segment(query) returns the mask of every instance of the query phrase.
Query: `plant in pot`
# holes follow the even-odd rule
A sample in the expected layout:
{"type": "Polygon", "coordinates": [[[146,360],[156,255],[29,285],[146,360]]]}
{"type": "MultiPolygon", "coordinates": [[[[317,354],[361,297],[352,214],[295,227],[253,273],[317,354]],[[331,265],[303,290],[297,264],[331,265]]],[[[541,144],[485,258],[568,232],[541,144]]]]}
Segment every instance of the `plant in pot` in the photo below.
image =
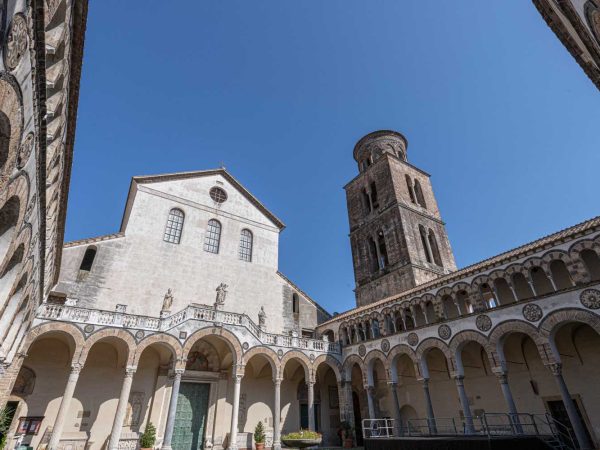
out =
{"type": "Polygon", "coordinates": [[[287,447],[300,449],[319,445],[322,441],[322,435],[316,432],[308,430],[300,430],[300,431],[287,434],[282,437],[282,441],[287,447]]]}
{"type": "Polygon", "coordinates": [[[263,421],[259,421],[255,428],[254,434],[254,438],[256,450],[264,450],[265,441],[265,437],[264,428],[262,422],[263,421]]]}
{"type": "Polygon", "coordinates": [[[351,424],[347,421],[343,421],[340,425],[341,436],[344,449],[345,448],[353,448],[354,444],[353,432],[353,428],[351,424]]]}
{"type": "Polygon", "coordinates": [[[140,450],[150,450],[154,447],[156,439],[156,428],[150,421],[146,426],[144,433],[140,437],[140,450]]]}

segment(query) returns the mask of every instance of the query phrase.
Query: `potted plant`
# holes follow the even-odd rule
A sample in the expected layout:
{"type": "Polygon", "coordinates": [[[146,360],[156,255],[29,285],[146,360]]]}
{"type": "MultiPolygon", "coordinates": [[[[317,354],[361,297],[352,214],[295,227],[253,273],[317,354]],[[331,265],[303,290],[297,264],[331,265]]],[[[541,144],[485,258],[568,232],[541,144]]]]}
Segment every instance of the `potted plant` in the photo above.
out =
{"type": "Polygon", "coordinates": [[[344,448],[353,448],[354,444],[353,432],[353,428],[349,421],[342,421],[340,424],[342,442],[344,448]]]}
{"type": "Polygon", "coordinates": [[[144,433],[140,437],[140,450],[150,450],[154,447],[156,439],[156,428],[150,421],[146,426],[144,433]]]}
{"type": "Polygon", "coordinates": [[[263,421],[259,421],[255,428],[254,435],[255,446],[256,450],[264,450],[265,441],[265,437],[264,428],[262,422],[263,421]]]}
{"type": "Polygon", "coordinates": [[[320,444],[322,440],[322,435],[316,432],[307,430],[300,430],[300,431],[287,434],[282,437],[282,441],[287,447],[296,448],[302,449],[303,448],[316,446],[320,444]]]}

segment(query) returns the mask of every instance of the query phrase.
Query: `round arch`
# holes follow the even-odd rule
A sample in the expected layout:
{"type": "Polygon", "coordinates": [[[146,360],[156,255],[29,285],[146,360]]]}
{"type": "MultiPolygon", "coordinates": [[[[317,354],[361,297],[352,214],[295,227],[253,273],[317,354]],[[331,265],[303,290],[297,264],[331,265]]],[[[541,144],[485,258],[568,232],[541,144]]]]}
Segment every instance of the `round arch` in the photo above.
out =
{"type": "Polygon", "coordinates": [[[51,334],[55,334],[66,335],[72,347],[72,360],[74,361],[79,360],[84,347],[85,338],[81,330],[72,324],[48,322],[33,328],[26,334],[26,338],[22,344],[20,349],[23,353],[27,353],[33,343],[44,336],[51,334]]]}
{"type": "Polygon", "coordinates": [[[213,327],[207,327],[198,330],[191,334],[186,340],[183,347],[181,355],[183,360],[187,359],[188,355],[195,343],[203,338],[210,336],[219,338],[226,343],[233,356],[234,365],[241,365],[242,357],[242,347],[237,337],[232,333],[224,328],[220,328],[217,330],[213,327]]]}
{"type": "Polygon", "coordinates": [[[344,376],[344,380],[347,381],[351,380],[351,375],[352,367],[357,364],[361,372],[363,379],[363,381],[366,380],[366,369],[362,359],[357,355],[351,355],[344,360],[342,367],[342,372],[344,376]]]}
{"type": "Polygon", "coordinates": [[[258,346],[252,348],[245,352],[242,359],[242,363],[244,366],[250,361],[252,357],[259,355],[264,356],[269,363],[272,369],[273,378],[276,378],[280,372],[280,368],[279,359],[277,355],[273,350],[268,347],[262,346],[258,346]]]}
{"type": "Polygon", "coordinates": [[[282,358],[280,364],[280,376],[283,377],[285,367],[288,362],[292,360],[296,360],[301,364],[304,369],[305,373],[305,381],[314,381],[312,371],[312,364],[307,356],[303,353],[299,351],[295,350],[291,350],[286,352],[282,358]]]}
{"type": "Polygon", "coordinates": [[[331,368],[335,375],[337,383],[338,382],[342,381],[342,368],[340,362],[336,359],[329,355],[321,354],[323,355],[318,356],[313,363],[315,375],[320,365],[324,364],[331,368]]]}
{"type": "Polygon", "coordinates": [[[133,359],[133,365],[137,365],[144,350],[153,345],[161,345],[170,350],[177,368],[182,368],[183,360],[181,353],[182,347],[179,341],[169,334],[161,333],[157,334],[154,334],[143,339],[136,347],[133,359]]]}
{"type": "Polygon", "coordinates": [[[84,365],[90,350],[93,345],[102,340],[110,338],[115,338],[125,344],[127,349],[127,358],[126,356],[127,365],[134,365],[133,362],[137,346],[134,337],[127,330],[109,328],[105,328],[94,333],[86,340],[81,353],[80,363],[84,365]]]}

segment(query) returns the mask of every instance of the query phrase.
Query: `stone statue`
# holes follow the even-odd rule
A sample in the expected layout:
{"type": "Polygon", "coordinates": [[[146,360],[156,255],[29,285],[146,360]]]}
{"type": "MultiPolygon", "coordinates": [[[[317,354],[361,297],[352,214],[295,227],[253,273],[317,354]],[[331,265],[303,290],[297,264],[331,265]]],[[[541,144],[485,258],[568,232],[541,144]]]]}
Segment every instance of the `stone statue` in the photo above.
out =
{"type": "Polygon", "coordinates": [[[266,328],[266,320],[267,316],[264,310],[264,308],[262,305],[258,315],[259,325],[260,329],[263,330],[266,328]]]}
{"type": "Polygon", "coordinates": [[[164,297],[161,312],[168,311],[170,312],[173,301],[173,297],[171,288],[170,287],[164,297]]]}
{"type": "Polygon", "coordinates": [[[214,303],[215,309],[222,309],[223,305],[224,305],[227,293],[227,289],[228,285],[224,283],[222,283],[217,287],[216,292],[217,292],[215,304],[214,303]]]}

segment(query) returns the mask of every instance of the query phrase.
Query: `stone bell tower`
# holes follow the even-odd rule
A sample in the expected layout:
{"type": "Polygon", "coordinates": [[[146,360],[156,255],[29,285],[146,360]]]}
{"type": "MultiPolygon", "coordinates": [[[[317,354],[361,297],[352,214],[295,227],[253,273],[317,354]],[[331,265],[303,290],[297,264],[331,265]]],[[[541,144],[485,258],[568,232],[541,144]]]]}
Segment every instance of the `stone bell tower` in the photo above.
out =
{"type": "Polygon", "coordinates": [[[407,162],[407,140],[401,133],[383,130],[371,133],[360,139],[354,148],[353,155],[358,164],[359,174],[345,186],[350,229],[350,237],[356,285],[355,291],[357,306],[365,305],[402,292],[425,282],[456,270],[454,258],[443,222],[440,215],[428,174],[407,162]]]}

